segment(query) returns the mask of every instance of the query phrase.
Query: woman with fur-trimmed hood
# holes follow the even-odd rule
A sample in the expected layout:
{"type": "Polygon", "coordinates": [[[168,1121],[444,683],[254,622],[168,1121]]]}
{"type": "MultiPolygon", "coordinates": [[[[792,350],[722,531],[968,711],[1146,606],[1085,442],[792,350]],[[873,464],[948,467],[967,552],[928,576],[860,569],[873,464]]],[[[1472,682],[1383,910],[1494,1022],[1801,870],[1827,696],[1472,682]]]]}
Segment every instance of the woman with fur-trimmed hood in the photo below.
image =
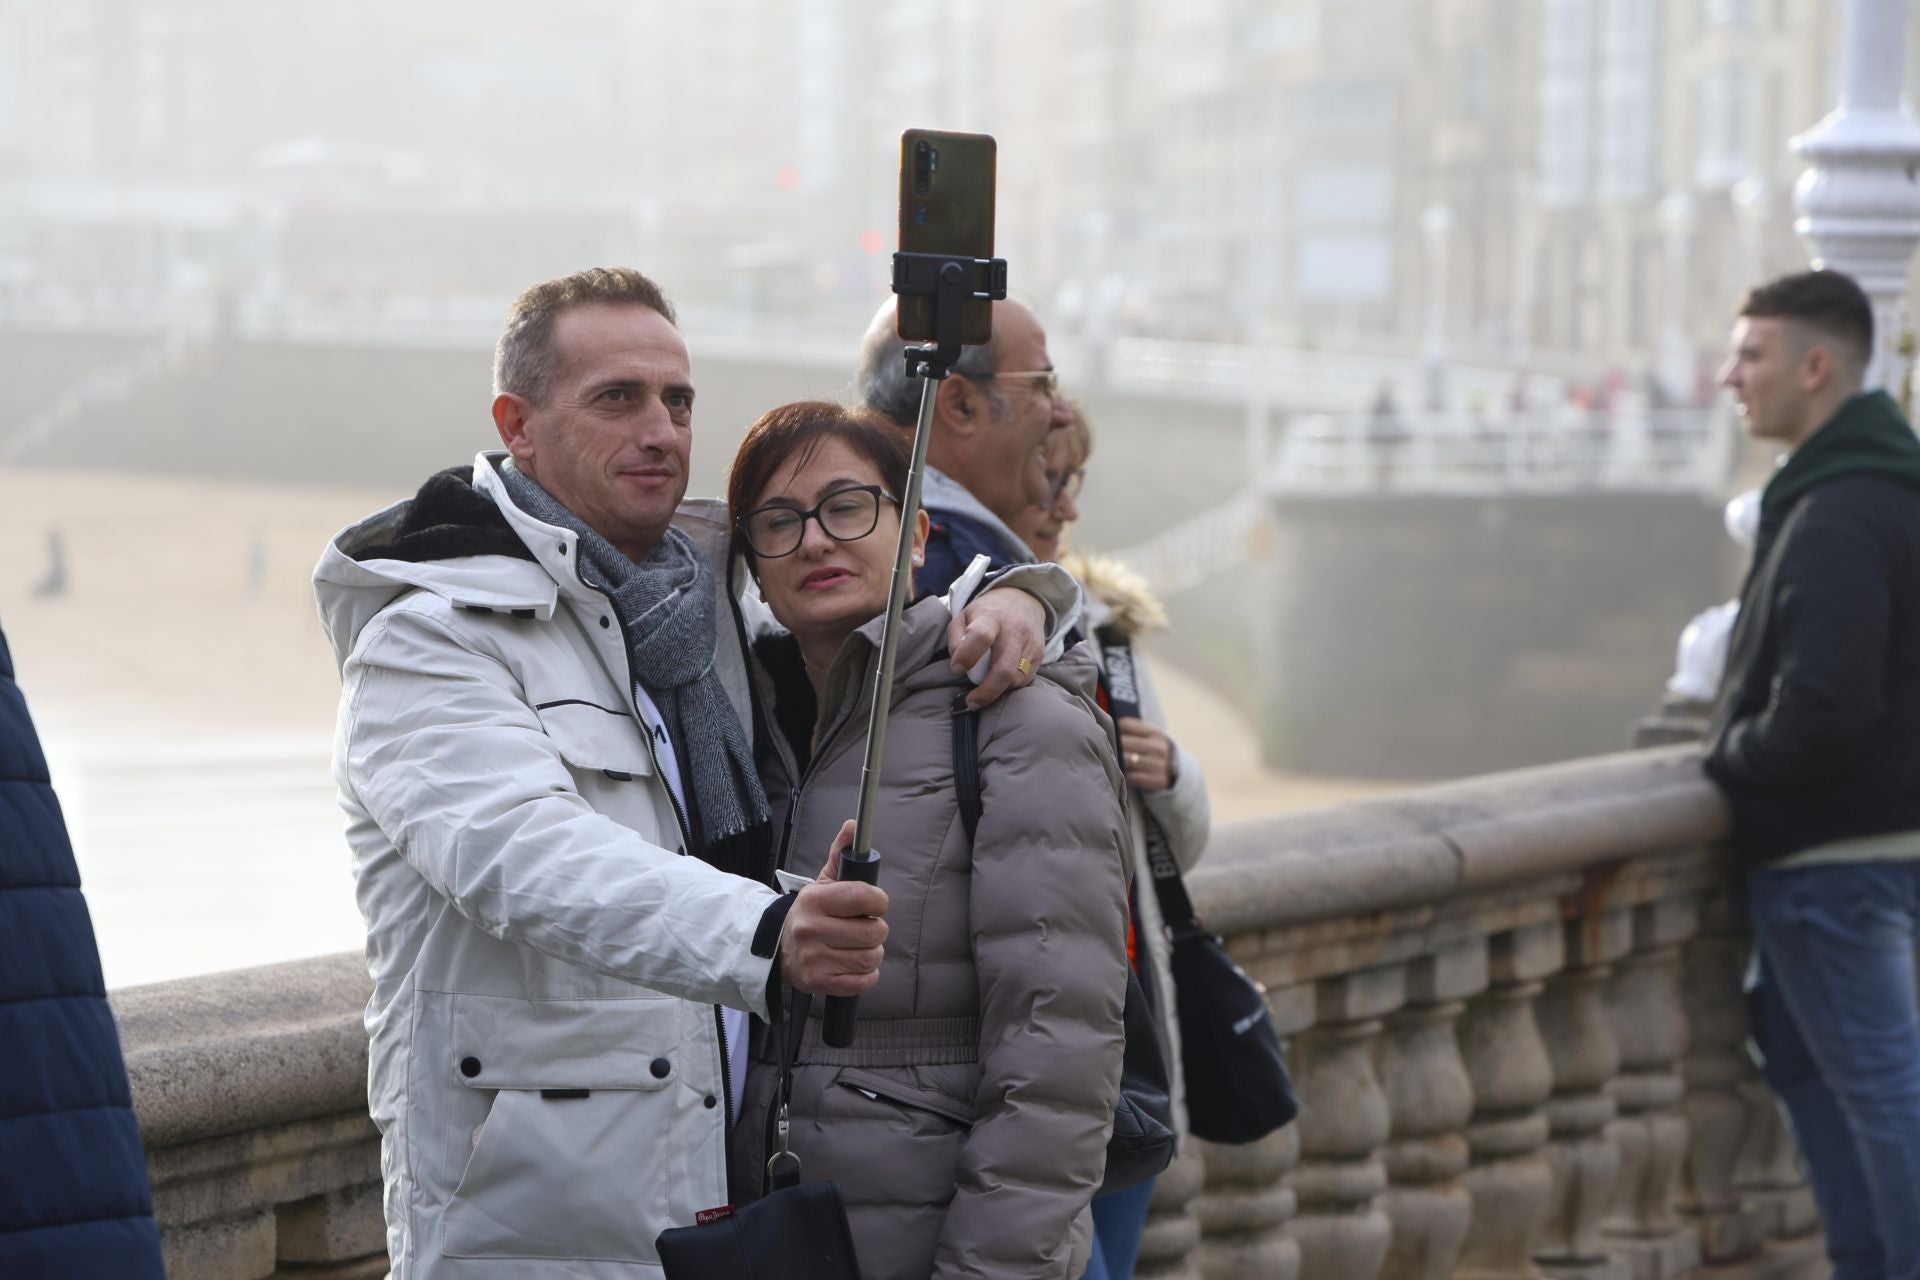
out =
{"type": "MultiPolygon", "coordinates": [[[[1106,709],[1115,678],[1130,667],[1141,717],[1116,717],[1123,770],[1137,801],[1129,808],[1133,827],[1132,924],[1128,951],[1144,983],[1149,983],[1159,1012],[1177,1134],[1184,1140],[1186,1124],[1179,1034],[1168,939],[1147,859],[1146,814],[1157,822],[1183,872],[1189,871],[1202,855],[1210,832],[1210,804],[1198,759],[1171,738],[1149,666],[1136,646],[1140,636],[1167,626],[1166,614],[1143,578],[1117,560],[1078,552],[1062,553],[1066,535],[1079,514],[1077,502],[1092,444],[1089,425],[1077,404],[1070,424],[1051,433],[1046,444],[1046,466],[1053,500],[1045,507],[1031,508],[1012,524],[1039,561],[1057,561],[1080,581],[1086,597],[1085,630],[1095,645],[1101,664],[1100,699],[1106,709]]],[[[1128,1280],[1132,1275],[1154,1182],[1095,1199],[1096,1252],[1087,1280],[1128,1280]]]]}

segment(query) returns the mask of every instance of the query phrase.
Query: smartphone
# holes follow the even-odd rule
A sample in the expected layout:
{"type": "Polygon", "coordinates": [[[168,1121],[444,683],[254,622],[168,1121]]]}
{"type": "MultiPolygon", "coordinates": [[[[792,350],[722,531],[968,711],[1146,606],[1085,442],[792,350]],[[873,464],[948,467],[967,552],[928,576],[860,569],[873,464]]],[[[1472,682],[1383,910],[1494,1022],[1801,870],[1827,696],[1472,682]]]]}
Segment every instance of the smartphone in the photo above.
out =
{"type": "MultiPolygon", "coordinates": [[[[985,259],[993,258],[996,145],[991,135],[911,129],[902,134],[899,199],[899,249],[903,252],[936,253],[985,259]]],[[[897,302],[897,334],[907,342],[930,342],[936,339],[934,298],[901,296],[897,302]]],[[[985,299],[970,299],[963,304],[962,344],[982,345],[992,336],[992,303],[985,299]]]]}

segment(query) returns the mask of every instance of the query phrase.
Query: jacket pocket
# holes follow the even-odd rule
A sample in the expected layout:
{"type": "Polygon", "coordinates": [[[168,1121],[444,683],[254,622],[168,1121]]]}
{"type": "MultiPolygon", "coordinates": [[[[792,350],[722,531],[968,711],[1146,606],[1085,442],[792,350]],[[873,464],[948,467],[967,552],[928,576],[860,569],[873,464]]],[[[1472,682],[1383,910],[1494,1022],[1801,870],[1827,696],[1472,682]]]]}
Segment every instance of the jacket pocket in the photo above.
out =
{"type": "Polygon", "coordinates": [[[928,1113],[966,1129],[971,1128],[978,1114],[972,1104],[928,1087],[913,1084],[874,1070],[849,1067],[841,1070],[836,1078],[837,1086],[854,1090],[873,1100],[887,1102],[906,1109],[928,1113]]]}
{"type": "Polygon", "coordinates": [[[640,725],[632,713],[619,707],[573,699],[558,699],[537,704],[535,710],[544,732],[570,767],[580,772],[641,777],[653,775],[652,759],[640,725]]]}
{"type": "Polygon", "coordinates": [[[680,850],[682,841],[670,794],[656,771],[644,730],[633,716],[593,703],[562,699],[535,706],[543,731],[561,757],[576,791],[596,813],[639,833],[646,840],[668,850],[680,850]]]}
{"type": "Polygon", "coordinates": [[[487,1118],[474,1136],[465,1171],[445,1210],[440,1252],[450,1257],[583,1259],[655,1263],[654,1238],[668,1223],[674,1112],[690,1094],[680,1088],[680,1001],[664,998],[544,1001],[461,995],[453,998],[450,1073],[467,1088],[496,1091],[487,1118]]]}

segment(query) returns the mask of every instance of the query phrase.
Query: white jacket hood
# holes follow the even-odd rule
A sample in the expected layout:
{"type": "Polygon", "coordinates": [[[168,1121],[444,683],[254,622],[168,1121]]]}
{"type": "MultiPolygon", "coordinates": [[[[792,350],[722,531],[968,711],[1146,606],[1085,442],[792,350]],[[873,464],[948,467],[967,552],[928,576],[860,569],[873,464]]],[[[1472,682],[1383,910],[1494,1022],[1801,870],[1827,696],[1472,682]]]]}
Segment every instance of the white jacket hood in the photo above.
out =
{"type": "MultiPolygon", "coordinates": [[[[543,621],[551,619],[562,595],[582,600],[599,600],[602,595],[579,576],[576,541],[570,531],[534,518],[513,505],[499,471],[510,462],[505,451],[481,451],[471,467],[452,467],[431,477],[415,495],[344,528],[331,539],[313,573],[317,606],[338,665],[343,666],[368,622],[405,592],[419,588],[440,596],[456,608],[517,614],[543,621]]],[[[727,528],[724,504],[712,499],[683,501],[672,522],[717,566],[726,564],[727,528]]],[[[739,680],[728,680],[730,695],[739,680]]]]}

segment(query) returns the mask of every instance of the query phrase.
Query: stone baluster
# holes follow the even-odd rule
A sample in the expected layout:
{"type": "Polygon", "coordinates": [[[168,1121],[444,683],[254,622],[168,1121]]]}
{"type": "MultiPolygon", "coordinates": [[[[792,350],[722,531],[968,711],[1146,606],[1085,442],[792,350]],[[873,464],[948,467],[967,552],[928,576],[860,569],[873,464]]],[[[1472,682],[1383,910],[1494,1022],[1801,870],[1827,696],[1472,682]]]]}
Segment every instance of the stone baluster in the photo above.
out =
{"type": "Polygon", "coordinates": [[[1134,1275],[1139,1280],[1200,1280],[1197,1255],[1201,1228],[1189,1208],[1205,1183],[1206,1164],[1194,1140],[1184,1142],[1174,1161],[1156,1180],[1134,1275]]]}
{"type": "Polygon", "coordinates": [[[1391,1017],[1376,1049],[1376,1064],[1391,1116],[1391,1141],[1383,1153],[1390,1184],[1383,1203],[1393,1230],[1381,1280],[1445,1280],[1452,1272],[1472,1216],[1472,1201],[1461,1178],[1470,1163],[1466,1129],[1474,1108],[1473,1090],[1454,1035],[1466,999],[1483,991],[1488,984],[1486,939],[1476,937],[1410,963],[1407,978],[1407,1008],[1391,1017]]]}
{"type": "Polygon", "coordinates": [[[1472,1220],[1454,1276],[1470,1280],[1531,1280],[1539,1274],[1531,1255],[1545,1225],[1552,1191],[1552,1170],[1544,1150],[1550,1131],[1544,1106],[1553,1091],[1553,1070],[1534,1017],[1533,1005],[1545,978],[1560,969],[1563,961],[1563,934],[1556,907],[1548,918],[1521,925],[1493,937],[1489,955],[1490,989],[1469,1003],[1458,1032],[1476,1103],[1468,1131],[1471,1161],[1465,1180],[1473,1202],[1472,1220]]]}
{"type": "Polygon", "coordinates": [[[1681,989],[1681,945],[1697,931],[1697,904],[1691,896],[1666,898],[1634,909],[1634,950],[1619,963],[1608,987],[1609,1017],[1621,1051],[1622,1072],[1611,1088],[1620,1113],[1608,1131],[1620,1153],[1620,1176],[1606,1230],[1610,1250],[1627,1260],[1634,1280],[1664,1280],[1691,1272],[1700,1262],[1700,1238],[1676,1213],[1680,1179],[1689,1143],[1681,1064],[1690,1043],[1681,989]]]}
{"type": "Polygon", "coordinates": [[[1740,1084],[1740,1092],[1749,1100],[1751,1120],[1737,1163],[1735,1186],[1760,1219],[1767,1239],[1771,1244],[1812,1244],[1811,1256],[1818,1258],[1824,1253],[1819,1217],[1810,1187],[1799,1167],[1796,1142],[1779,1111],[1776,1100],[1756,1071],[1740,1084]]]}
{"type": "Polygon", "coordinates": [[[1745,1058],[1737,1092],[1748,1103],[1748,1124],[1737,1156],[1734,1179],[1735,1189],[1756,1215],[1775,1260],[1806,1258],[1816,1268],[1825,1255],[1817,1207],[1799,1163],[1796,1140],[1752,1058],[1745,1058]]]}
{"type": "Polygon", "coordinates": [[[1589,904],[1590,910],[1565,924],[1566,970],[1549,981],[1534,1011],[1553,1069],[1554,1087],[1547,1109],[1551,1132],[1548,1151],[1553,1176],[1550,1213],[1534,1256],[1548,1275],[1573,1280],[1626,1280],[1626,1265],[1609,1254],[1601,1231],[1619,1179],[1620,1154],[1606,1134],[1618,1111],[1609,1089],[1620,1069],[1621,1056],[1608,1018],[1605,993],[1614,962],[1633,949],[1632,915],[1628,908],[1589,904]]]}
{"type": "Polygon", "coordinates": [[[1768,1230],[1762,1213],[1736,1185],[1740,1156],[1756,1118],[1756,1102],[1740,1089],[1753,1068],[1746,1052],[1747,1024],[1742,982],[1749,944],[1736,907],[1727,893],[1714,893],[1702,904],[1700,932],[1684,949],[1683,1000],[1692,1042],[1684,1062],[1685,1108],[1690,1131],[1682,1209],[1699,1234],[1704,1262],[1712,1264],[1733,1262],[1753,1255],[1763,1246],[1768,1230]]]}
{"type": "MultiPolygon", "coordinates": [[[[1296,1211],[1296,1194],[1286,1179],[1299,1163],[1301,1147],[1298,1121],[1252,1144],[1227,1147],[1189,1138],[1188,1146],[1204,1163],[1204,1184],[1188,1209],[1202,1235],[1193,1259],[1203,1280],[1241,1280],[1246,1276],[1291,1280],[1300,1277],[1300,1247],[1287,1231],[1296,1211]]],[[[1289,1066],[1304,1102],[1298,1034],[1312,1025],[1315,1015],[1314,988],[1309,984],[1269,988],[1268,1003],[1278,1032],[1289,1039],[1289,1066]]]]}
{"type": "Polygon", "coordinates": [[[1203,1234],[1196,1257],[1203,1280],[1241,1280],[1249,1276],[1271,1277],[1275,1280],[1297,1280],[1301,1273],[1299,1245],[1287,1231],[1296,1211],[1295,1193],[1285,1180],[1300,1160],[1299,1127],[1296,1122],[1252,1144],[1230,1147],[1195,1141],[1205,1165],[1205,1185],[1191,1208],[1203,1234]]]}
{"type": "Polygon", "coordinates": [[[1380,1202],[1388,1180],[1380,1152],[1390,1133],[1389,1107],[1374,1068],[1373,1048],[1382,1028],[1380,1018],[1399,1009],[1405,999],[1405,967],[1390,965],[1320,979],[1316,984],[1316,1024],[1293,1041],[1299,1070],[1301,1163],[1290,1179],[1298,1199],[1298,1214],[1289,1230],[1300,1247],[1302,1276],[1375,1280],[1385,1259],[1392,1229],[1380,1202]]]}

